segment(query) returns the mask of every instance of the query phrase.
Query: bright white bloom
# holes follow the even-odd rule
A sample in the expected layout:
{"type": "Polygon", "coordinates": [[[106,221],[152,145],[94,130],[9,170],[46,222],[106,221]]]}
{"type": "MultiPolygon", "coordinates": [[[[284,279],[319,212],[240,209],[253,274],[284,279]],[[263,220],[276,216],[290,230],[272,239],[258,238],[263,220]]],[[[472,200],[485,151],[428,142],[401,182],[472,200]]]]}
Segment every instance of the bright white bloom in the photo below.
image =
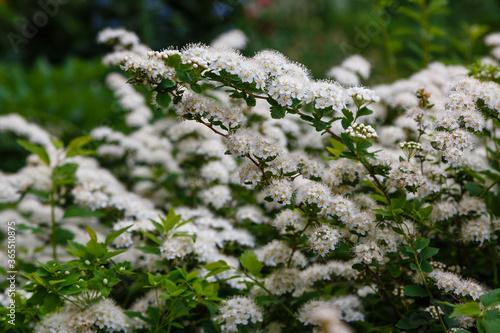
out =
{"type": "Polygon", "coordinates": [[[194,243],[192,237],[173,237],[166,240],[160,248],[162,258],[170,260],[177,258],[182,258],[194,251],[194,243]]]}
{"type": "Polygon", "coordinates": [[[206,204],[211,204],[217,209],[221,208],[227,203],[232,200],[232,196],[229,187],[222,185],[218,185],[211,188],[202,191],[201,196],[203,200],[206,204]]]}
{"type": "Polygon", "coordinates": [[[291,185],[289,181],[285,179],[273,179],[271,183],[267,189],[267,195],[274,200],[285,205],[291,204],[290,198],[291,200],[292,194],[292,189],[291,185]]]}
{"type": "Polygon", "coordinates": [[[275,218],[272,222],[272,225],[282,234],[293,231],[297,232],[301,230],[305,227],[306,223],[306,219],[302,215],[299,210],[289,210],[285,209],[280,212],[275,218]]]}
{"type": "Polygon", "coordinates": [[[485,293],[482,287],[478,284],[470,280],[466,280],[453,273],[443,271],[438,269],[435,269],[428,275],[436,280],[436,286],[441,289],[447,292],[451,292],[456,295],[469,296],[476,301],[479,297],[485,293]]]}
{"type": "Polygon", "coordinates": [[[290,263],[294,266],[299,266],[304,267],[307,263],[305,256],[299,251],[295,251],[292,258],[292,250],[285,242],[278,240],[274,240],[263,247],[255,251],[257,258],[267,266],[276,266],[280,264],[288,265],[288,261],[291,259],[290,263]]]}
{"type": "Polygon", "coordinates": [[[378,138],[378,136],[376,132],[371,125],[367,125],[354,123],[346,129],[346,132],[349,136],[350,137],[354,139],[364,139],[362,140],[370,139],[374,139],[378,138]]]}
{"type": "Polygon", "coordinates": [[[334,250],[340,238],[340,235],[338,231],[327,225],[321,225],[314,230],[309,239],[309,243],[313,251],[320,255],[324,257],[334,250]]]}
{"type": "Polygon", "coordinates": [[[212,41],[211,46],[217,48],[226,47],[236,49],[243,49],[247,46],[248,39],[244,33],[244,32],[238,29],[234,29],[224,33],[220,35],[214,40],[212,41]]]}
{"type": "Polygon", "coordinates": [[[219,308],[219,313],[216,317],[217,322],[223,323],[221,327],[223,332],[238,332],[238,325],[247,325],[250,323],[255,323],[263,321],[263,314],[261,310],[253,300],[247,297],[242,296],[238,296],[225,301],[219,308]]]}

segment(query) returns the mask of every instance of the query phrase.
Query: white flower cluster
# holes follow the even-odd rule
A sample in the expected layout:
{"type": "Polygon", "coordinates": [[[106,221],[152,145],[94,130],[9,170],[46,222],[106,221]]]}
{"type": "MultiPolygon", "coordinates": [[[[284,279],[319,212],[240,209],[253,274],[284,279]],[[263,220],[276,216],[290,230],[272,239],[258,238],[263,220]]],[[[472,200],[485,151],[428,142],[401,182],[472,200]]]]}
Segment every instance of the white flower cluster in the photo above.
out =
{"type": "Polygon", "coordinates": [[[500,60],[500,33],[496,32],[498,33],[492,33],[486,36],[485,39],[485,44],[494,47],[492,51],[491,52],[493,56],[494,57],[499,60],[500,60]]]}
{"type": "Polygon", "coordinates": [[[489,241],[492,234],[492,231],[490,219],[488,216],[483,215],[478,218],[469,221],[462,226],[461,231],[462,239],[466,242],[479,242],[481,246],[485,241],[489,241]]]}
{"type": "Polygon", "coordinates": [[[323,257],[327,256],[330,252],[334,250],[340,238],[340,235],[338,231],[327,225],[321,225],[314,230],[309,239],[310,247],[311,245],[312,250],[323,257]]]}
{"type": "Polygon", "coordinates": [[[289,261],[294,266],[306,267],[307,262],[306,257],[299,251],[292,251],[291,247],[283,241],[278,240],[274,240],[263,247],[255,250],[258,259],[266,265],[269,266],[278,266],[279,264],[283,264],[287,265],[289,261]]]}
{"type": "Polygon", "coordinates": [[[421,154],[423,152],[423,148],[421,144],[416,142],[411,141],[413,142],[403,142],[398,145],[402,149],[408,160],[412,158],[413,156],[421,154]]]}
{"type": "Polygon", "coordinates": [[[359,105],[374,103],[378,102],[381,100],[380,99],[373,90],[362,87],[352,87],[348,89],[347,90],[347,95],[348,95],[359,105]]]}
{"type": "Polygon", "coordinates": [[[331,77],[333,78],[342,84],[348,86],[354,86],[359,85],[360,81],[360,77],[365,80],[369,78],[371,69],[371,65],[366,59],[359,55],[352,55],[344,60],[340,66],[336,66],[331,68],[326,74],[327,77],[331,77]]]}
{"type": "Polygon", "coordinates": [[[295,231],[296,232],[301,230],[305,227],[306,223],[306,219],[302,215],[299,210],[283,210],[272,220],[271,224],[282,234],[295,231]]]}
{"type": "Polygon", "coordinates": [[[245,48],[247,44],[248,40],[244,32],[238,29],[234,29],[224,33],[220,35],[214,40],[210,43],[213,48],[222,48],[226,47],[240,50],[245,48]]]}
{"type": "Polygon", "coordinates": [[[219,308],[219,313],[215,318],[218,322],[223,323],[221,327],[222,332],[238,332],[238,325],[246,325],[253,322],[255,324],[263,320],[263,313],[253,300],[247,297],[242,296],[238,296],[225,301],[219,308]]]}
{"type": "Polygon", "coordinates": [[[130,113],[126,116],[126,122],[129,126],[134,127],[142,126],[148,123],[151,119],[153,115],[151,109],[146,105],[144,96],[137,92],[132,86],[128,84],[126,79],[122,75],[115,73],[109,73],[106,79],[107,85],[114,91],[114,95],[118,100],[118,102],[122,108],[130,113]]]}
{"type": "Polygon", "coordinates": [[[189,115],[195,116],[201,119],[207,119],[213,122],[221,121],[227,128],[233,128],[237,127],[247,120],[240,108],[233,106],[229,107],[218,101],[189,91],[186,91],[181,102],[175,106],[177,114],[182,117],[189,115]]]}
{"type": "Polygon", "coordinates": [[[355,123],[350,126],[346,129],[346,133],[353,139],[360,139],[365,140],[375,139],[379,138],[374,128],[369,125],[367,125],[355,123]]]}
{"type": "Polygon", "coordinates": [[[46,315],[41,322],[37,324],[34,330],[37,333],[68,332],[80,332],[99,329],[100,331],[112,333],[117,332],[131,332],[129,323],[130,319],[123,312],[121,308],[116,305],[111,299],[104,299],[91,307],[83,311],[77,310],[73,307],[67,305],[63,310],[46,315]]]}
{"type": "Polygon", "coordinates": [[[480,296],[484,294],[485,292],[482,287],[478,284],[470,280],[466,280],[461,278],[456,274],[444,271],[438,269],[434,269],[429,275],[431,277],[436,280],[436,286],[440,289],[450,292],[456,295],[468,296],[475,300],[478,300],[480,296]]]}
{"type": "Polygon", "coordinates": [[[323,300],[314,300],[307,303],[300,308],[298,312],[298,320],[307,325],[319,325],[320,323],[313,316],[314,311],[319,308],[328,308],[336,310],[340,313],[340,319],[348,322],[353,321],[360,321],[364,320],[361,303],[358,297],[353,295],[347,295],[343,296],[337,297],[327,301],[323,300]]]}

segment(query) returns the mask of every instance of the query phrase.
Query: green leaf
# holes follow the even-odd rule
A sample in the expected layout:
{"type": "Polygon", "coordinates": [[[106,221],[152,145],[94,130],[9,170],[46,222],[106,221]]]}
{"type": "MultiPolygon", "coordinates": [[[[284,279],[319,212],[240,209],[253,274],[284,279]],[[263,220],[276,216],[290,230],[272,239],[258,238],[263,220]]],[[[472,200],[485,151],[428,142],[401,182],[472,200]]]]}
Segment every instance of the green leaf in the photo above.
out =
{"type": "Polygon", "coordinates": [[[478,316],[481,311],[481,310],[478,303],[474,302],[470,302],[456,307],[450,316],[454,317],[462,315],[473,316],[478,316]]]}
{"type": "Polygon", "coordinates": [[[44,299],[43,304],[47,313],[49,313],[55,311],[58,307],[62,305],[62,302],[58,296],[52,293],[50,294],[48,294],[44,299]]]}
{"type": "Polygon", "coordinates": [[[255,97],[251,96],[248,96],[248,98],[246,100],[247,105],[250,107],[252,107],[256,106],[256,101],[255,97]]]}
{"type": "Polygon", "coordinates": [[[189,77],[188,73],[185,72],[179,69],[176,69],[176,73],[179,79],[180,80],[185,83],[189,83],[191,82],[191,78],[189,77]]]}
{"type": "Polygon", "coordinates": [[[487,333],[500,332],[500,314],[499,309],[495,308],[486,311],[485,316],[484,318],[478,318],[477,323],[477,327],[480,333],[487,333]]]}
{"type": "Polygon", "coordinates": [[[373,114],[373,111],[367,108],[368,107],[365,107],[361,108],[361,109],[357,111],[356,117],[358,118],[362,116],[373,114]]]}
{"type": "Polygon", "coordinates": [[[182,60],[179,54],[173,54],[168,57],[167,62],[168,66],[175,68],[178,68],[182,61],[182,60]]]}
{"type": "Polygon", "coordinates": [[[93,239],[97,241],[97,236],[95,232],[95,231],[92,230],[90,226],[86,225],[85,224],[85,228],[89,235],[91,239],[93,239]]]}
{"type": "Polygon", "coordinates": [[[422,260],[421,264],[421,268],[423,272],[427,273],[431,273],[433,270],[433,268],[431,264],[426,260],[422,260]]]}
{"type": "Polygon", "coordinates": [[[68,243],[68,241],[72,240],[73,239],[75,235],[70,231],[65,229],[59,228],[56,231],[55,235],[56,243],[59,244],[64,245],[68,243]]]}
{"type": "Polygon", "coordinates": [[[37,145],[31,143],[27,141],[22,139],[17,139],[17,143],[30,152],[38,156],[46,165],[50,165],[50,159],[44,147],[37,145]]]}
{"type": "Polygon", "coordinates": [[[385,204],[389,204],[388,203],[387,199],[383,196],[378,194],[373,194],[369,196],[372,197],[372,198],[385,204]]]}
{"type": "Polygon", "coordinates": [[[428,206],[423,208],[422,207],[419,211],[419,215],[420,214],[423,220],[427,219],[431,214],[433,210],[433,206],[431,205],[428,206]]]}
{"type": "Polygon", "coordinates": [[[490,307],[500,305],[500,288],[499,288],[481,296],[480,297],[481,303],[486,307],[490,307]]]}
{"type": "Polygon", "coordinates": [[[62,141],[58,139],[52,138],[50,139],[52,143],[56,149],[60,149],[64,147],[64,145],[63,141],[62,141]]]}
{"type": "Polygon", "coordinates": [[[161,255],[161,251],[159,247],[157,246],[137,246],[136,249],[137,249],[144,253],[149,254],[154,254],[161,255]]]}
{"type": "Polygon", "coordinates": [[[91,136],[81,136],[76,138],[75,138],[69,143],[67,147],[67,151],[72,150],[70,149],[80,148],[84,146],[91,141],[92,141],[93,137],[91,136]]]}
{"type": "Polygon", "coordinates": [[[95,153],[95,151],[91,150],[83,149],[82,147],[89,143],[93,139],[92,136],[82,136],[74,139],[69,143],[66,149],[66,157],[71,157],[83,155],[90,155],[95,153]]]}
{"type": "Polygon", "coordinates": [[[381,209],[373,209],[373,213],[374,211],[376,215],[377,214],[384,216],[388,216],[392,217],[392,214],[389,212],[385,210],[381,209]]]}
{"type": "Polygon", "coordinates": [[[284,118],[286,113],[286,109],[284,107],[280,106],[273,106],[270,108],[271,116],[274,119],[280,119],[284,118]]]}
{"type": "Polygon", "coordinates": [[[156,101],[162,108],[166,109],[168,108],[170,104],[172,99],[169,92],[163,91],[165,92],[159,92],[156,97],[156,101]]]}
{"type": "Polygon", "coordinates": [[[165,79],[163,79],[158,86],[159,89],[162,90],[163,90],[174,87],[175,85],[175,83],[171,80],[167,78],[165,79]]]}
{"type": "Polygon", "coordinates": [[[231,269],[224,260],[220,260],[219,261],[202,266],[210,272],[204,277],[207,278],[228,270],[231,269]]]}
{"type": "Polygon", "coordinates": [[[428,295],[425,289],[417,285],[406,285],[404,289],[404,294],[405,296],[416,297],[427,297],[428,295]]]}
{"type": "Polygon", "coordinates": [[[439,250],[438,248],[428,247],[423,249],[422,249],[420,253],[420,257],[423,259],[427,259],[435,255],[439,252],[439,250]]]}
{"type": "Polygon", "coordinates": [[[153,234],[149,232],[142,230],[141,232],[150,239],[158,245],[161,246],[163,245],[161,241],[153,234]]]}
{"type": "Polygon", "coordinates": [[[352,112],[349,110],[345,108],[344,109],[343,107],[342,112],[344,115],[346,120],[350,123],[352,123],[354,121],[354,117],[352,112]]]}
{"type": "Polygon", "coordinates": [[[78,164],[74,163],[68,163],[63,165],[59,166],[54,169],[53,177],[54,183],[56,186],[65,185],[70,185],[75,183],[77,179],[75,175],[76,172],[78,168],[78,164]]]}
{"type": "Polygon", "coordinates": [[[106,244],[104,245],[108,245],[119,236],[133,226],[131,225],[124,228],[114,231],[113,231],[107,235],[104,243],[106,244]]]}
{"type": "Polygon", "coordinates": [[[426,247],[430,244],[430,240],[423,237],[421,237],[416,241],[415,246],[417,249],[421,249],[426,247]]]}
{"type": "Polygon", "coordinates": [[[258,260],[256,254],[252,251],[246,251],[240,256],[240,261],[243,267],[247,269],[252,275],[257,276],[260,272],[264,265],[258,260]]]}
{"type": "Polygon", "coordinates": [[[336,140],[332,138],[330,138],[330,142],[333,148],[342,152],[345,151],[345,147],[343,143],[336,140]]]}
{"type": "Polygon", "coordinates": [[[190,85],[190,88],[195,92],[199,94],[201,94],[203,91],[202,87],[199,85],[195,83],[194,83],[190,85]]]}
{"type": "Polygon", "coordinates": [[[161,219],[162,222],[164,227],[165,232],[167,232],[175,228],[177,224],[181,221],[181,215],[175,215],[174,209],[171,207],[168,212],[167,217],[166,219],[161,219]]]}
{"type": "Polygon", "coordinates": [[[67,208],[65,212],[63,217],[65,218],[78,217],[85,217],[89,216],[98,217],[103,217],[105,214],[101,212],[96,211],[92,211],[86,208],[85,208],[74,206],[67,208]]]}
{"type": "Polygon", "coordinates": [[[341,133],[341,137],[342,141],[346,147],[352,151],[356,150],[355,149],[355,148],[350,137],[345,133],[341,133]]]}
{"type": "Polygon", "coordinates": [[[392,277],[395,278],[399,277],[401,274],[401,270],[399,266],[395,265],[391,265],[387,267],[392,277]]]}
{"type": "Polygon", "coordinates": [[[466,189],[470,194],[472,196],[478,196],[483,192],[484,188],[483,186],[475,183],[469,182],[468,182],[464,184],[464,185],[466,189]]]}
{"type": "Polygon", "coordinates": [[[398,322],[395,326],[401,329],[416,329],[420,327],[429,323],[432,318],[428,312],[424,311],[412,311],[404,314],[402,318],[398,322]]]}
{"type": "Polygon", "coordinates": [[[395,211],[395,209],[403,209],[407,201],[405,192],[400,197],[393,199],[392,198],[391,205],[395,211]]]}

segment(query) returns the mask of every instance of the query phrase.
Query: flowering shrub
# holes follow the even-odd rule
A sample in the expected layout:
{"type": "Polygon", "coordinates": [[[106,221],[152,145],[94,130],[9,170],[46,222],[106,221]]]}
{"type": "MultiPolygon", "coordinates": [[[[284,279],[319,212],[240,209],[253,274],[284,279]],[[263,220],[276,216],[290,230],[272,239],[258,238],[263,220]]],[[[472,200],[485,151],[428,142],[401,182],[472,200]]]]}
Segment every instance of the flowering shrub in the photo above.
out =
{"type": "MultiPolygon", "coordinates": [[[[0,129],[26,138],[18,142],[32,153],[27,166],[13,175],[1,174],[2,220],[14,221],[19,225],[18,242],[25,247],[18,255],[21,289],[16,296],[18,307],[16,325],[35,332],[157,332],[183,331],[230,332],[303,332],[320,325],[328,332],[369,331],[500,331],[497,243],[500,220],[498,184],[500,177],[499,155],[500,69],[493,58],[468,69],[435,63],[410,78],[372,88],[343,86],[335,81],[314,81],[306,68],[273,51],[263,51],[248,59],[233,49],[198,44],[152,52],[132,34],[123,30],[104,30],[98,41],[114,45],[114,51],[103,59],[109,65],[119,64],[130,78],[112,72],[106,79],[123,109],[128,110],[125,133],[102,126],[66,145],[17,115],[0,116],[0,129]],[[130,83],[145,86],[151,92],[153,111],[130,83]]],[[[344,62],[343,69],[353,75],[369,76],[369,63],[356,56],[344,62]]],[[[487,37],[487,43],[500,47],[499,34],[487,37]]],[[[2,300],[4,317],[8,315],[8,294],[2,300]]]]}

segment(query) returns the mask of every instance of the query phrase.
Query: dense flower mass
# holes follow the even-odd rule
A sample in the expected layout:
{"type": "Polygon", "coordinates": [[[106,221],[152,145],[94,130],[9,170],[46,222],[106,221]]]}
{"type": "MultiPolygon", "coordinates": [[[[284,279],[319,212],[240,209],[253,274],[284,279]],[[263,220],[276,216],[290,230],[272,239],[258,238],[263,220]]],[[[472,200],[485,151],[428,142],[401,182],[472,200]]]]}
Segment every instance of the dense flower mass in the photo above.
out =
{"type": "MultiPolygon", "coordinates": [[[[499,228],[499,186],[500,86],[492,68],[468,71],[465,67],[433,63],[406,79],[369,88],[358,85],[369,78],[372,65],[361,56],[353,55],[327,73],[333,80],[314,80],[308,69],[275,51],[265,50],[247,58],[239,51],[248,41],[239,31],[230,31],[209,45],[191,44],[179,49],[149,50],[134,34],[121,29],[106,29],[98,35],[98,42],[113,45],[114,50],[103,59],[105,64],[118,65],[129,77],[113,72],[105,78],[125,116],[124,127],[98,126],[87,135],[65,144],[38,126],[17,115],[0,115],[0,132],[22,138],[18,143],[30,152],[25,166],[14,173],[0,172],[0,217],[23,225],[15,236],[23,248],[18,255],[23,264],[37,262],[21,280],[24,290],[17,297],[35,332],[148,332],[153,331],[298,332],[321,329],[334,332],[376,330],[396,326],[407,331],[423,328],[407,319],[426,314],[426,324],[446,331],[470,328],[481,329],[484,318],[495,315],[489,298],[495,296],[499,228]],[[146,87],[140,93],[131,83],[146,87]]],[[[499,37],[493,33],[485,39],[498,52],[499,37]]],[[[0,297],[2,307],[8,305],[12,296],[7,292],[0,297]]],[[[9,259],[2,253],[4,272],[9,259]]],[[[1,240],[7,246],[9,234],[1,240]]]]}

